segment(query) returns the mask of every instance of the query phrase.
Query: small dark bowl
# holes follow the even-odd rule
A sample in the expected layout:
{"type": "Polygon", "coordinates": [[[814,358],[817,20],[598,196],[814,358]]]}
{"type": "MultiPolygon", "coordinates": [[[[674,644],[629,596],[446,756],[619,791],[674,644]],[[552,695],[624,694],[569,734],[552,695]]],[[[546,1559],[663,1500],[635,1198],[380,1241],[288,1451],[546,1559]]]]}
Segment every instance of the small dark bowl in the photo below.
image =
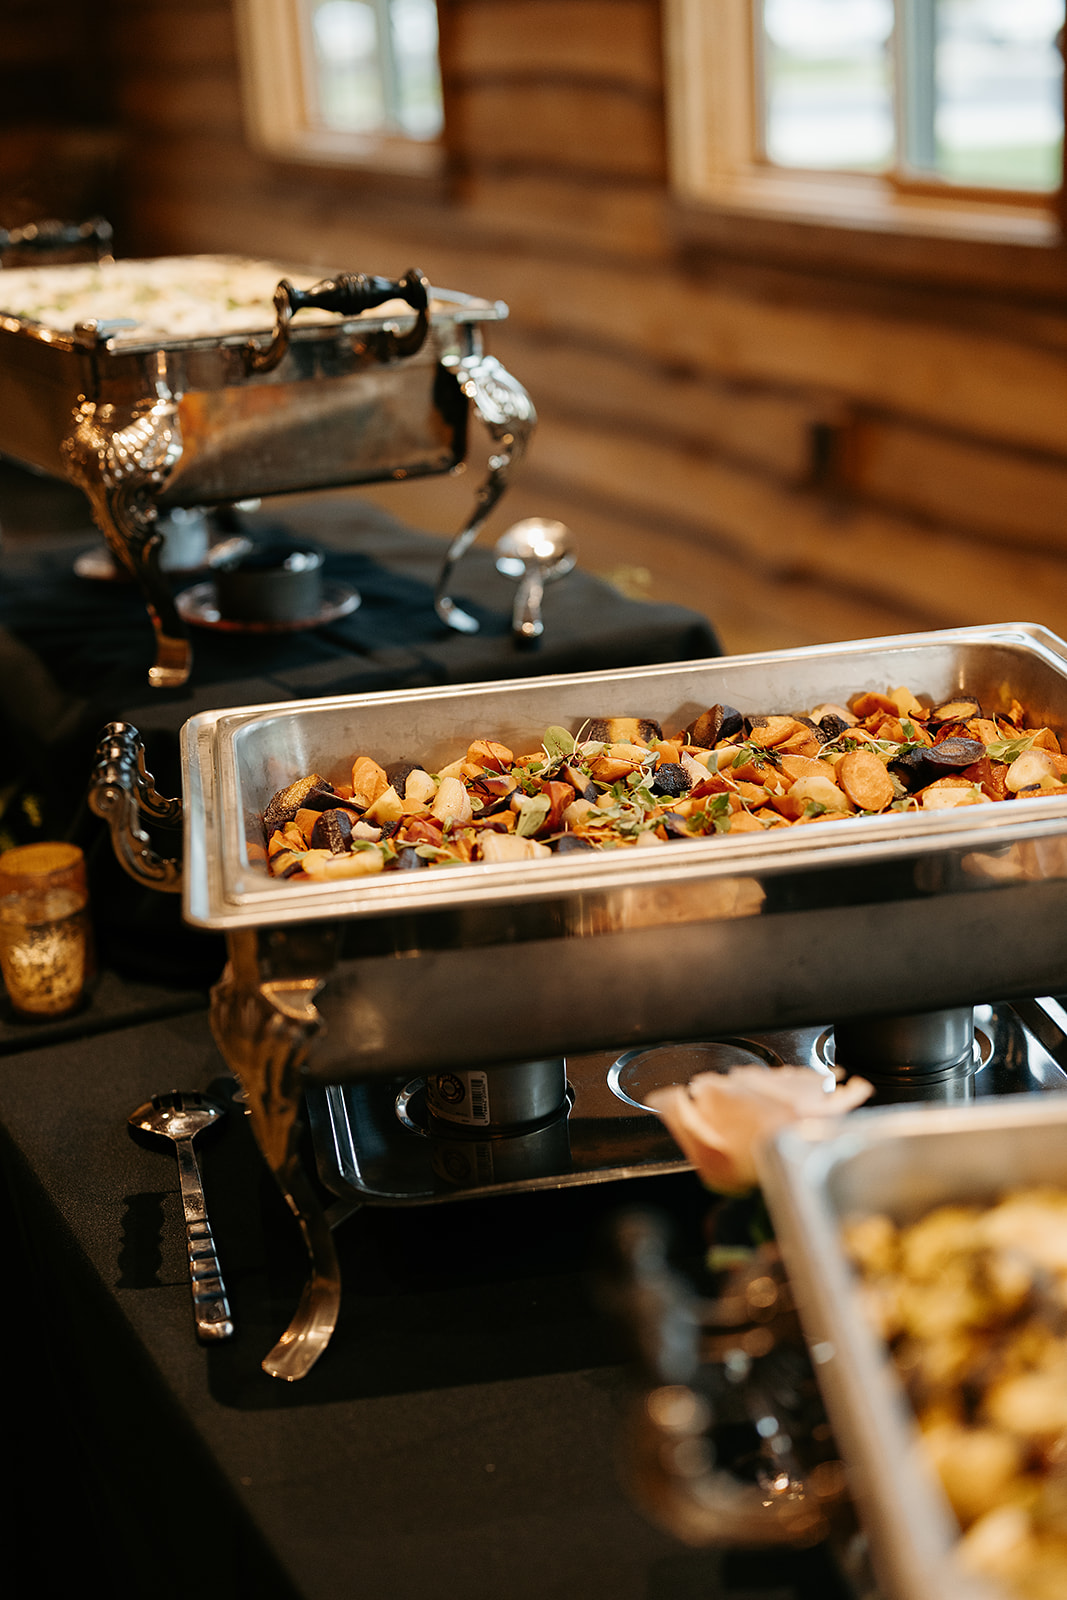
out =
{"type": "Polygon", "coordinates": [[[273,540],[254,545],[231,563],[222,562],[215,570],[215,584],[218,609],[221,616],[236,621],[276,622],[296,622],[316,616],[323,604],[322,570],[324,557],[322,550],[312,545],[289,541],[273,540]]]}

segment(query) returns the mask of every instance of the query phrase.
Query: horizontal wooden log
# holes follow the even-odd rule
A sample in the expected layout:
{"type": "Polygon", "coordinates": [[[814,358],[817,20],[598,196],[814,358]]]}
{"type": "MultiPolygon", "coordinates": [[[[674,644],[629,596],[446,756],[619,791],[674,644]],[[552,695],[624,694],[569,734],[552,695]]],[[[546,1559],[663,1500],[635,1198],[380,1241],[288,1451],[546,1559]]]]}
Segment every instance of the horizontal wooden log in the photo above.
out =
{"type": "Polygon", "coordinates": [[[215,71],[226,68],[237,74],[237,50],[235,20],[230,6],[214,0],[191,4],[183,0],[181,26],[176,26],[173,8],[151,9],[144,6],[139,3],[120,6],[116,27],[112,31],[112,49],[124,76],[135,76],[147,66],[158,68],[169,65],[180,69],[194,65],[215,71]]]}
{"type": "Polygon", "coordinates": [[[118,107],[125,124],[141,129],[198,134],[205,130],[224,131],[237,142],[243,142],[244,135],[239,94],[234,73],[224,65],[212,69],[193,63],[179,68],[154,62],[135,74],[122,78],[118,93],[118,107]]]}
{"type": "Polygon", "coordinates": [[[450,6],[442,27],[443,69],[447,75],[553,74],[584,75],[592,79],[617,79],[658,91],[662,81],[659,7],[654,0],[484,0],[480,3],[450,6]]]}
{"type": "Polygon", "coordinates": [[[600,426],[615,425],[757,465],[792,483],[802,483],[810,469],[810,427],[818,413],[817,404],[807,397],[676,373],[640,358],[597,349],[579,341],[532,340],[509,321],[492,330],[493,349],[530,391],[537,406],[550,409],[558,420],[584,419],[600,426]]]}
{"type": "Polygon", "coordinates": [[[998,449],[888,420],[863,418],[846,429],[844,471],[850,490],[966,530],[979,530],[1013,543],[1039,543],[1067,554],[1067,461],[998,449]]]}
{"type": "Polygon", "coordinates": [[[1064,447],[1063,417],[1067,415],[1067,365],[1061,352],[986,333],[975,334],[929,321],[911,321],[746,295],[674,274],[652,284],[617,265],[501,257],[493,263],[501,293],[525,327],[592,338],[723,377],[813,389],[984,437],[1056,452],[1064,447]]]}
{"type": "Polygon", "coordinates": [[[705,534],[710,542],[741,553],[750,564],[775,578],[799,576],[866,596],[879,604],[914,612],[938,626],[1017,620],[1040,622],[1061,634],[1067,633],[1067,560],[1018,551],[951,531],[935,529],[862,506],[847,506],[810,493],[792,492],[735,466],[639,438],[543,418],[531,450],[530,468],[652,520],[658,512],[705,534]]]}
{"type": "Polygon", "coordinates": [[[658,98],[610,85],[544,81],[512,84],[472,85],[449,102],[449,149],[458,157],[474,165],[521,161],[541,163],[559,169],[634,177],[662,177],[665,172],[665,140],[661,107],[658,98]]]}
{"type": "Polygon", "coordinates": [[[210,129],[173,135],[154,130],[143,134],[125,154],[124,171],[136,188],[154,193],[172,213],[180,216],[204,194],[204,173],[211,173],[211,194],[225,203],[228,197],[242,197],[245,205],[251,200],[266,210],[277,197],[278,180],[267,161],[241,140],[235,140],[226,129],[210,129]]]}
{"type": "Polygon", "coordinates": [[[609,251],[647,266],[650,261],[667,262],[672,251],[664,227],[665,192],[656,179],[606,183],[600,178],[573,173],[496,169],[478,160],[469,164],[459,190],[462,215],[469,226],[496,238],[504,236],[541,254],[547,249],[582,254],[609,251]]]}

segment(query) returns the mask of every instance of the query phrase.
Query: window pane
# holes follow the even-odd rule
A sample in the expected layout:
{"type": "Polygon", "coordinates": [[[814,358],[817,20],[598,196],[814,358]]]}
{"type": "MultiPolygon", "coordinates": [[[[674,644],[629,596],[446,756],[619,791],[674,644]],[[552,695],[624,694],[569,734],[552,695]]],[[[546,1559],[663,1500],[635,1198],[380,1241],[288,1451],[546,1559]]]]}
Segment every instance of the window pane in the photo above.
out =
{"type": "Polygon", "coordinates": [[[770,161],[783,166],[844,170],[884,170],[892,164],[895,149],[892,77],[893,0],[763,0],[762,25],[765,153],[770,161]]]}
{"type": "Polygon", "coordinates": [[[311,13],[318,123],[336,131],[365,133],[382,129],[386,115],[375,6],[367,0],[314,0],[311,13]]]}
{"type": "Polygon", "coordinates": [[[1059,184],[1063,127],[1062,59],[1054,41],[1064,21],[1063,0],[929,0],[936,8],[936,54],[932,164],[922,160],[921,144],[916,164],[957,182],[1020,189],[1055,189],[1059,184]]]}
{"type": "Polygon", "coordinates": [[[421,139],[435,138],[441,131],[443,122],[438,50],[437,10],[435,0],[393,0],[390,8],[397,97],[395,114],[400,127],[409,137],[421,139]]]}

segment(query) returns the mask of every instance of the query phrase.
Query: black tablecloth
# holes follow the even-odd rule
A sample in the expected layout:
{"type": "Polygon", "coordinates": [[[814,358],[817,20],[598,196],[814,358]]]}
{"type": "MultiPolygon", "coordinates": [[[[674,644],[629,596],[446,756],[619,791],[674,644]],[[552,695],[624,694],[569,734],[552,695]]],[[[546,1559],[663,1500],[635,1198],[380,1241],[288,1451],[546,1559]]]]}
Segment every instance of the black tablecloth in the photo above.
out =
{"type": "Polygon", "coordinates": [[[0,784],[10,780],[15,763],[52,825],[68,820],[72,797],[81,791],[100,725],[118,716],[135,723],[149,741],[149,758],[158,779],[177,790],[176,734],[185,720],[199,711],[307,697],[491,680],[699,658],[720,653],[714,629],[704,616],[675,606],[633,601],[580,569],[546,589],[544,636],[532,648],[516,643],[509,630],[514,584],[496,572],[491,550],[474,546],[457,569],[455,587],[482,625],[478,634],[462,635],[444,626],[433,611],[432,594],[445,546],[440,539],[412,531],[357,496],[322,494],[287,498],[240,520],[255,538],[280,530],[312,539],[327,548],[325,575],[358,589],[363,603],[355,613],[316,630],[273,634],[233,633],[195,626],[193,679],[179,691],[151,691],[146,674],[154,656],[151,629],[143,603],[131,584],[80,579],[72,568],[76,555],[101,543],[94,534],[61,534],[0,546],[0,784]]]}
{"type": "Polygon", "coordinates": [[[7,1176],[32,1270],[32,1333],[19,1295],[8,1305],[4,1365],[29,1403],[21,1436],[17,1399],[8,1405],[7,1451],[22,1463],[11,1538],[32,1556],[33,1594],[66,1596],[71,1571],[98,1572],[119,1600],[183,1600],[206,1583],[240,1600],[678,1600],[831,1600],[841,1592],[824,1555],[689,1551],[646,1521],[619,1486],[624,1422],[633,1394],[620,1334],[598,1306],[596,1268],[607,1218],[629,1202],[655,1206],[674,1220],[680,1249],[697,1248],[708,1200],[692,1175],[411,1208],[364,1208],[337,1230],[345,1293],[334,1342],[308,1377],[291,1387],[264,1376],[258,1364],[293,1314],[306,1262],[294,1227],[238,1112],[201,1143],[208,1201],[237,1329],[232,1342],[205,1350],[194,1337],[176,1164],[170,1150],[129,1134],[127,1112],[167,1085],[230,1093],[202,1011],[0,1059],[0,1123],[7,1176]]]}

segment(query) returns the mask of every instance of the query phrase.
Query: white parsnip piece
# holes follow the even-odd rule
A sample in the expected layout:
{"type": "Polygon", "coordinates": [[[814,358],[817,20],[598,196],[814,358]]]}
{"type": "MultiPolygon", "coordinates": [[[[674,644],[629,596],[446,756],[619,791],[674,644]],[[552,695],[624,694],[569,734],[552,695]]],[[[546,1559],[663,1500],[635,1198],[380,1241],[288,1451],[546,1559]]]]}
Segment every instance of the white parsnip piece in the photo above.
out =
{"type": "Polygon", "coordinates": [[[516,835],[494,832],[487,832],[482,835],[480,842],[482,861],[498,863],[521,861],[551,856],[551,851],[537,840],[516,835]]]}
{"type": "Polygon", "coordinates": [[[437,786],[432,776],[421,769],[415,768],[408,774],[405,787],[404,794],[406,800],[420,802],[428,804],[433,800],[437,790],[437,786]]]}
{"type": "Polygon", "coordinates": [[[947,777],[939,779],[919,792],[918,796],[924,809],[945,809],[982,803],[988,800],[978,785],[957,778],[947,777]]]}
{"type": "Polygon", "coordinates": [[[373,876],[383,871],[384,860],[380,851],[372,845],[349,854],[335,855],[326,851],[308,850],[301,859],[301,864],[308,877],[317,880],[335,880],[373,876]]]}
{"type": "Polygon", "coordinates": [[[1057,764],[1048,750],[1034,747],[1025,751],[1009,766],[1004,785],[1014,794],[1026,788],[1049,781],[1059,785],[1059,772],[1057,764]]]}
{"type": "Polygon", "coordinates": [[[789,787],[788,798],[797,801],[801,811],[809,802],[822,807],[829,811],[850,812],[854,807],[843,790],[828,777],[813,775],[800,778],[789,787]]]}
{"type": "Polygon", "coordinates": [[[469,821],[473,814],[469,796],[466,788],[460,779],[449,776],[443,777],[431,807],[432,815],[440,822],[452,821],[461,823],[469,821]]]}

